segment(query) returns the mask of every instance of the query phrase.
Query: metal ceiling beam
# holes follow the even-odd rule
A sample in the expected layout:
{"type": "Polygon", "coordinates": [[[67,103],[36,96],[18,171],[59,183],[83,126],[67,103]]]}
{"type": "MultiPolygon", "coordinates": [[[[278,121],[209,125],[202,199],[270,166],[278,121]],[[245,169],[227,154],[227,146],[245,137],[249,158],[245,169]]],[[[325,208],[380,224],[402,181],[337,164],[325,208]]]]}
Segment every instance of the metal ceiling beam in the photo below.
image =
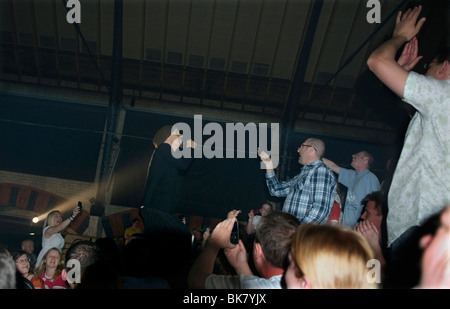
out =
{"type": "Polygon", "coordinates": [[[323,5],[323,0],[315,0],[313,6],[300,56],[292,83],[292,87],[290,92],[282,122],[282,133],[281,142],[282,150],[281,154],[282,160],[281,160],[279,177],[283,180],[287,177],[287,162],[289,155],[289,151],[288,149],[290,137],[294,129],[297,118],[298,108],[301,96],[307,66],[315,34],[323,5]]]}
{"type": "Polygon", "coordinates": [[[118,116],[122,104],[123,94],[123,71],[122,64],[123,34],[123,0],[115,0],[114,5],[114,31],[111,78],[109,96],[109,106],[106,125],[105,140],[102,157],[101,166],[96,199],[98,204],[104,208],[107,191],[107,182],[112,171],[112,163],[111,156],[117,128],[118,116]]]}

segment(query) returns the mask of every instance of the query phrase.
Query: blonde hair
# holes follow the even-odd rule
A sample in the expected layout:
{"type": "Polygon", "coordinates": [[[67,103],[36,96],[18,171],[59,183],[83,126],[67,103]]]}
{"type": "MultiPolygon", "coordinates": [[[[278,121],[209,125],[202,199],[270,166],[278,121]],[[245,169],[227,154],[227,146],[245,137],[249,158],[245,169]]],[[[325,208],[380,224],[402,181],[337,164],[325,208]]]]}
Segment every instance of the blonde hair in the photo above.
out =
{"type": "Polygon", "coordinates": [[[50,251],[56,251],[59,253],[60,261],[51,280],[53,280],[60,275],[64,267],[64,263],[61,251],[58,248],[54,247],[50,249],[49,249],[44,255],[40,263],[36,269],[35,270],[35,275],[41,277],[42,275],[46,270],[46,258],[50,251]]]}
{"type": "Polygon", "coordinates": [[[360,234],[348,228],[334,225],[323,225],[303,224],[297,230],[293,237],[292,246],[292,255],[300,272],[300,277],[306,276],[309,280],[312,289],[347,289],[376,288],[376,284],[369,282],[367,275],[370,269],[367,266],[367,262],[374,258],[374,254],[367,240],[360,234]]]}
{"type": "Polygon", "coordinates": [[[53,225],[53,221],[54,217],[57,213],[60,213],[60,211],[56,210],[52,211],[47,215],[47,216],[44,223],[44,228],[48,226],[52,226],[53,225]]]}

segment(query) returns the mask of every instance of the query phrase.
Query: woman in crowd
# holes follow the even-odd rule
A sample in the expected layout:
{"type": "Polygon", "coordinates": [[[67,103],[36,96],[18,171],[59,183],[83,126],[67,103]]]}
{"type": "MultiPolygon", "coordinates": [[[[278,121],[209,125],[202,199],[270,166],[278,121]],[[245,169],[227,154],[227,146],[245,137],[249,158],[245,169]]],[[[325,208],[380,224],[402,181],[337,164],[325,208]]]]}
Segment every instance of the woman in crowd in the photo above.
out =
{"type": "MultiPolygon", "coordinates": [[[[41,289],[45,288],[43,280],[38,276],[35,275],[31,266],[31,258],[29,254],[24,251],[20,250],[13,253],[12,258],[14,259],[16,267],[18,273],[23,276],[27,280],[21,280],[29,285],[30,284],[36,289],[41,289]]],[[[30,285],[29,288],[33,288],[30,285]]]]}
{"type": "Polygon", "coordinates": [[[345,227],[334,225],[320,225],[304,224],[299,227],[293,237],[291,252],[289,257],[290,263],[286,271],[285,276],[287,287],[291,289],[300,288],[323,289],[358,289],[377,288],[377,282],[379,278],[376,273],[376,262],[373,268],[374,254],[367,240],[360,234],[345,227]]]}
{"type": "Polygon", "coordinates": [[[66,289],[67,287],[66,282],[62,279],[61,274],[63,267],[64,267],[62,259],[60,250],[57,248],[52,248],[44,254],[43,258],[36,271],[36,275],[42,277],[46,289],[66,289]]]}
{"type": "Polygon", "coordinates": [[[36,261],[36,265],[40,264],[42,260],[44,255],[49,249],[54,247],[59,249],[61,251],[64,246],[65,242],[60,232],[67,228],[74,219],[80,212],[81,210],[79,206],[78,206],[73,209],[73,213],[70,217],[65,220],[62,219],[62,215],[60,211],[56,210],[49,213],[45,220],[44,225],[42,239],[42,248],[38,256],[36,261]]]}

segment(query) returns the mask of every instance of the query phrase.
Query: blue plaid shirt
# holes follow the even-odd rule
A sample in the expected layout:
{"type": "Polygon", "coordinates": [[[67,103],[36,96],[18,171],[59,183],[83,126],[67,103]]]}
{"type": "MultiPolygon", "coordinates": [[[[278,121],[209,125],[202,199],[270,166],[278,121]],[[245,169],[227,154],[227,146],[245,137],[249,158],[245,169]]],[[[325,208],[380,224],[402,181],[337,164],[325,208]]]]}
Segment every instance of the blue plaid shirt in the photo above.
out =
{"type": "Polygon", "coordinates": [[[266,180],[269,191],[272,196],[281,197],[286,197],[282,210],[291,214],[297,217],[301,223],[310,223],[321,224],[326,223],[330,215],[334,201],[336,197],[336,180],[332,170],[325,165],[322,160],[317,160],[301,168],[300,174],[287,181],[279,182],[274,172],[266,173],[266,180]]]}

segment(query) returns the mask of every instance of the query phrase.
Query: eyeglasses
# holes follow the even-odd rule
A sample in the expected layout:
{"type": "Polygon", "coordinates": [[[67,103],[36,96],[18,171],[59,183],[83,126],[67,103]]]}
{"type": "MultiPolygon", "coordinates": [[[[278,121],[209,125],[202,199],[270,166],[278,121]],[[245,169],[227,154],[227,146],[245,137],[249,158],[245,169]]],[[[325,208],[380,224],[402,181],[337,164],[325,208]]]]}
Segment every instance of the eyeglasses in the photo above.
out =
{"type": "Polygon", "coordinates": [[[31,261],[28,259],[25,259],[21,260],[17,260],[16,263],[21,264],[25,263],[29,263],[31,261]]]}
{"type": "Polygon", "coordinates": [[[300,148],[305,147],[311,147],[315,149],[317,152],[317,149],[313,146],[305,144],[302,144],[300,148]]]}

